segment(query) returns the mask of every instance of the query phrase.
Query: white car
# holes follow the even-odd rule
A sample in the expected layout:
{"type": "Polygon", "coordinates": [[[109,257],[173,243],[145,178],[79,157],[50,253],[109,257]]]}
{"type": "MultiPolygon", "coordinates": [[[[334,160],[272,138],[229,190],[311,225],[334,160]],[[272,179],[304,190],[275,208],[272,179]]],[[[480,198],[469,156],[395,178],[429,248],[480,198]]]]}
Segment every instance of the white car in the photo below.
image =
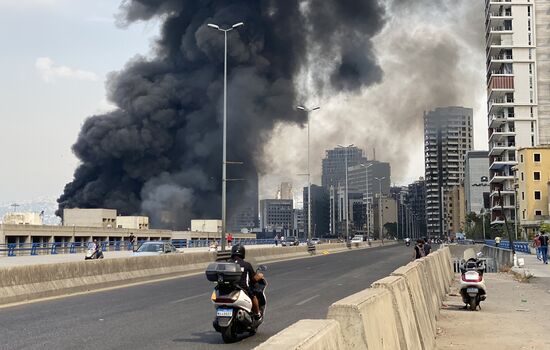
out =
{"type": "Polygon", "coordinates": [[[312,243],[310,244],[316,245],[320,243],[320,239],[318,238],[312,238],[310,242],[312,243]]]}
{"type": "Polygon", "coordinates": [[[142,256],[161,255],[180,252],[170,243],[148,241],[150,242],[145,242],[138,248],[136,252],[133,253],[134,256],[142,256]]]}
{"type": "Polygon", "coordinates": [[[351,242],[354,243],[359,243],[363,242],[363,236],[361,235],[356,235],[352,238],[351,242]]]}

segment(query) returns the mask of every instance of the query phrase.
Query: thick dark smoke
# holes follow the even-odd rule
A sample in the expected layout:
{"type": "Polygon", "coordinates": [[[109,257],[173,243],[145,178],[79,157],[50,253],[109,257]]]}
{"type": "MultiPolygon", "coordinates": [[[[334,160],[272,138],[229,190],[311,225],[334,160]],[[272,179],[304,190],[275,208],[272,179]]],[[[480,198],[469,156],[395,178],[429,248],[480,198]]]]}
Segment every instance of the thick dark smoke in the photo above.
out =
{"type": "Polygon", "coordinates": [[[230,207],[236,208],[240,202],[252,199],[257,190],[257,173],[269,159],[264,159],[262,150],[277,123],[303,123],[306,116],[292,109],[299,99],[294,80],[308,62],[308,52],[317,52],[326,64],[316,79],[319,88],[353,91],[381,80],[382,73],[372,51],[371,38],[383,28],[384,10],[376,0],[163,0],[128,0],[121,3],[120,24],[128,25],[135,21],[159,18],[163,21],[161,34],[155,44],[153,58],[137,57],[130,61],[123,70],[112,75],[107,84],[109,98],[118,108],[113,112],[88,118],[83,126],[73,150],[82,163],[58,200],[60,209],[73,207],[88,208],[100,207],[115,208],[123,215],[148,214],[156,227],[187,228],[191,218],[216,218],[220,216],[222,134],[221,129],[223,78],[223,34],[206,26],[210,22],[225,26],[242,21],[246,25],[228,34],[228,160],[243,161],[244,165],[230,165],[229,177],[247,180],[228,185],[230,207]]]}

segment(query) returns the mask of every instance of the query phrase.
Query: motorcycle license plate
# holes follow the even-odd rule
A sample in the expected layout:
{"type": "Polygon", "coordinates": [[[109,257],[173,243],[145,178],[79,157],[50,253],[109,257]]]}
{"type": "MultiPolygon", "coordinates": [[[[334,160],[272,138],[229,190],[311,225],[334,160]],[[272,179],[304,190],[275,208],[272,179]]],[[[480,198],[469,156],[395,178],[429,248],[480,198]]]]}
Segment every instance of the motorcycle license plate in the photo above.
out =
{"type": "Polygon", "coordinates": [[[478,293],[478,288],[467,288],[467,293],[478,293]]]}
{"type": "Polygon", "coordinates": [[[232,317],[233,311],[232,309],[217,309],[217,317],[232,317]]]}

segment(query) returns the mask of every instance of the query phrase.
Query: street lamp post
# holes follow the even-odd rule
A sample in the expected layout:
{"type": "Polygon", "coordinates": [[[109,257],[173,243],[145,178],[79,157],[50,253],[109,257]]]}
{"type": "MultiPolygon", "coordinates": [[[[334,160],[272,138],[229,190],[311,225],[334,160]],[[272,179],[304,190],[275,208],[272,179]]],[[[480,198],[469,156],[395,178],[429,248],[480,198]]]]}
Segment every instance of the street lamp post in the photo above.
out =
{"type": "Polygon", "coordinates": [[[366,182],[366,213],[365,220],[367,237],[367,241],[369,246],[371,245],[370,238],[370,208],[369,191],[369,187],[368,168],[372,166],[373,165],[372,163],[368,165],[360,164],[360,166],[365,168],[366,182]]]}
{"type": "Polygon", "coordinates": [[[384,239],[383,235],[382,212],[382,198],[381,181],[385,179],[385,177],[383,177],[379,178],[375,177],[375,181],[376,179],[379,183],[379,231],[380,229],[379,233],[381,240],[382,245],[383,245],[384,239]]]}
{"type": "Polygon", "coordinates": [[[310,176],[311,178],[310,167],[310,112],[320,109],[319,106],[312,108],[307,108],[301,105],[296,107],[296,108],[306,112],[307,122],[307,169],[308,194],[308,242],[311,242],[312,235],[311,234],[311,183],[310,176]]]}
{"type": "Polygon", "coordinates": [[[223,114],[223,149],[222,172],[222,224],[221,241],[222,251],[224,251],[226,247],[226,185],[227,181],[226,172],[227,159],[226,155],[227,141],[227,33],[232,30],[243,25],[243,22],[239,22],[226,29],[221,28],[215,24],[209,23],[208,26],[224,33],[224,81],[223,114]]]}
{"type": "Polygon", "coordinates": [[[355,145],[351,144],[346,146],[338,145],[339,148],[341,148],[345,149],[345,204],[346,226],[346,243],[349,243],[349,208],[348,187],[348,156],[349,148],[353,147],[355,145]]]}

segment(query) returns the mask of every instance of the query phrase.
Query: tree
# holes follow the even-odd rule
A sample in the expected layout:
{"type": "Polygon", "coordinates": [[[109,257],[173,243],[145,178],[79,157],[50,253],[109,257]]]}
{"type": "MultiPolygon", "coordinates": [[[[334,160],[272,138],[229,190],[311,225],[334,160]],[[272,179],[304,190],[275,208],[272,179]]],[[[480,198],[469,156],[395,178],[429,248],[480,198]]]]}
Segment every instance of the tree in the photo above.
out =
{"type": "Polygon", "coordinates": [[[389,222],[384,224],[384,227],[388,235],[393,237],[397,237],[397,223],[395,222],[389,222]]]}
{"type": "Polygon", "coordinates": [[[545,223],[541,222],[540,227],[541,232],[550,233],[550,223],[545,223]]]}
{"type": "Polygon", "coordinates": [[[492,229],[490,224],[491,220],[489,213],[479,214],[474,213],[476,212],[471,212],[466,215],[466,222],[465,233],[467,238],[472,239],[476,239],[480,240],[484,238],[483,229],[483,214],[485,217],[485,238],[489,239],[494,237],[493,235],[494,233],[492,229]]]}

